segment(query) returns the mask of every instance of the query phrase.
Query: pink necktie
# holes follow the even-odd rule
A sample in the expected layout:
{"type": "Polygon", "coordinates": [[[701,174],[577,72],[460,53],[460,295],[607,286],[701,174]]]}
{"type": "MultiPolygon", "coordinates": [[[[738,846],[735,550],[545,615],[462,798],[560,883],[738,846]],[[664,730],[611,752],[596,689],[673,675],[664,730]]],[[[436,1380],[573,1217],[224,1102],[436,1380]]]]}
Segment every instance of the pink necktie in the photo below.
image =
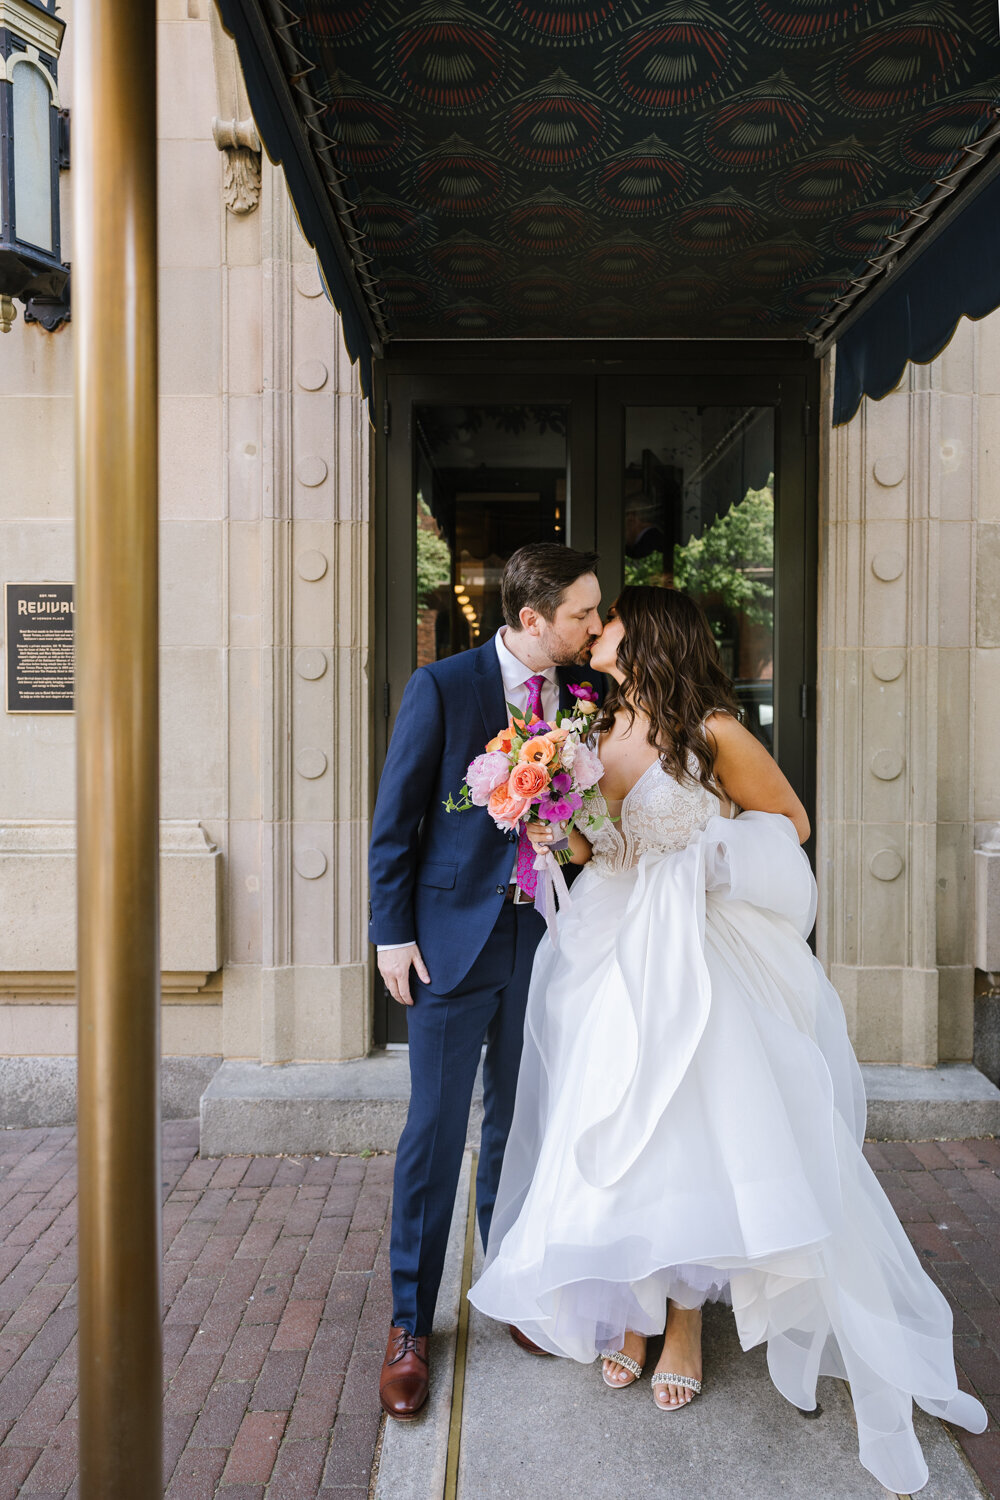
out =
{"type": "MultiPolygon", "coordinates": [[[[518,840],[517,872],[517,884],[525,894],[533,899],[536,893],[537,881],[537,873],[534,868],[535,853],[523,827],[518,840]]],[[[526,719],[530,721],[532,715],[541,715],[541,693],[545,678],[539,673],[529,678],[525,684],[527,692],[526,719]]]]}

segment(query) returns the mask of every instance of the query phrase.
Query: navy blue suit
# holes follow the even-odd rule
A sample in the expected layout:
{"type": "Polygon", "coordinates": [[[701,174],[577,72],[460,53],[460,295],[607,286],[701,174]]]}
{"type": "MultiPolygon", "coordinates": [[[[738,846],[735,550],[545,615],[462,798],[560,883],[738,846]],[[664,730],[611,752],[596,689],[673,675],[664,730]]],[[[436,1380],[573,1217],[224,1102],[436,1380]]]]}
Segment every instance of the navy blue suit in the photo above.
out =
{"type": "MultiPolygon", "coordinates": [[[[408,1118],[397,1149],[391,1244],[394,1323],[422,1336],[431,1328],[465,1139],[476,1071],[484,1042],[484,1123],[476,1188],[479,1225],[485,1246],[514,1104],[531,965],[545,925],[531,906],[504,903],[513,866],[516,840],[498,830],[484,808],[449,814],[442,805],[450,794],[457,794],[469,762],[509,720],[496,646],[492,639],[480,647],[418,669],[406,684],[375,803],[370,854],[371,940],[378,945],[417,941],[431,979],[429,986],[410,976],[414,1006],[408,1009],[411,1091],[408,1118]]],[[[587,680],[600,689],[601,679],[586,668],[558,668],[561,708],[573,706],[569,685],[587,680]]]]}

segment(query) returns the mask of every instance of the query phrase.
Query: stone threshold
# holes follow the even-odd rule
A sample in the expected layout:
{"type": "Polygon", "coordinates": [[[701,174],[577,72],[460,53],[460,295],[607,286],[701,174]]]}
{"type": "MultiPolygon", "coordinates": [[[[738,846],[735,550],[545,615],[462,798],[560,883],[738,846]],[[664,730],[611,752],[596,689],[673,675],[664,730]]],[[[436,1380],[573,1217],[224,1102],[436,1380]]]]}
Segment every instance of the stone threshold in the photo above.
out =
{"type": "MultiPolygon", "coordinates": [[[[356,1154],[366,1150],[394,1152],[405,1121],[409,1095],[409,1055],[404,1049],[372,1053],[368,1058],[348,1062],[269,1065],[234,1060],[224,1061],[200,1099],[201,1155],[338,1153],[356,1154]]],[[[478,1146],[482,1117],[482,1082],[477,1078],[468,1133],[468,1146],[478,1146]]]]}
{"type": "MultiPolygon", "coordinates": [[[[392,1051],[344,1063],[306,1063],[266,1066],[246,1061],[226,1061],[218,1069],[201,1098],[201,1155],[248,1154],[350,1153],[394,1150],[405,1120],[409,1090],[408,1058],[404,1051],[392,1051]]],[[[1000,1091],[971,1064],[956,1063],[930,1068],[870,1065],[862,1067],[868,1099],[868,1138],[879,1140],[959,1139],[1000,1134],[1000,1091]]],[[[469,1145],[477,1145],[482,1116],[481,1088],[477,1083],[468,1135],[469,1145]]]]}

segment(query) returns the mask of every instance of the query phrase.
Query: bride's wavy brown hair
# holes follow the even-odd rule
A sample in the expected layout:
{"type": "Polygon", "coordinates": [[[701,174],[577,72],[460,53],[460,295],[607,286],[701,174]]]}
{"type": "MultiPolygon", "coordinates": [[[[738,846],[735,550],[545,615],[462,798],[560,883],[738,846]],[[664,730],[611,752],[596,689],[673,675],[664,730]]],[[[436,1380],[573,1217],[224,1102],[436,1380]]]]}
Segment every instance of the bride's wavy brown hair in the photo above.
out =
{"type": "Polygon", "coordinates": [[[718,649],[703,611],[693,600],[676,590],[652,586],[626,586],[609,611],[608,620],[619,618],[625,628],[616,659],[625,681],[620,684],[609,679],[609,689],[593,726],[597,734],[606,733],[613,725],[616,712],[623,709],[633,724],[637,708],[649,718],[648,742],[659,750],[662,767],[678,781],[695,779],[719,795],[712,779],[714,755],[702,728],[706,717],[721,709],[740,717],[731,682],[722,667],[718,649]],[[688,757],[694,756],[698,776],[692,777],[688,757]]]}

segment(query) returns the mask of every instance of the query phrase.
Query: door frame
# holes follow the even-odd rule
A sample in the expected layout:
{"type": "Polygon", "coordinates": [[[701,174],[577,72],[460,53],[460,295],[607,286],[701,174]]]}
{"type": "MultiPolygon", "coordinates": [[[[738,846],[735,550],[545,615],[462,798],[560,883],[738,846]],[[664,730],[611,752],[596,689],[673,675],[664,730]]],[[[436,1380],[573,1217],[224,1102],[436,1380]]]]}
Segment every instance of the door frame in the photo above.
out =
{"type": "MultiPolygon", "coordinates": [[[[373,636],[371,693],[372,805],[402,691],[415,666],[414,650],[393,639],[390,616],[403,609],[406,619],[415,619],[415,521],[398,524],[412,503],[414,476],[413,407],[420,404],[569,404],[571,416],[567,440],[568,542],[601,552],[603,581],[612,586],[610,567],[622,545],[617,533],[621,473],[611,471],[613,444],[601,440],[600,418],[611,421],[607,403],[657,405],[659,391],[683,391],[682,397],[661,404],[743,404],[776,406],[776,545],[783,573],[795,568],[775,602],[775,676],[783,695],[780,761],[815,824],[817,727],[816,718],[820,364],[807,344],[790,341],[540,341],[528,343],[508,341],[396,343],[391,356],[375,362],[371,409],[373,432],[373,636]],[[615,504],[602,511],[597,499],[602,492],[615,495],[615,504]],[[786,702],[798,684],[798,720],[786,702]],[[791,615],[794,628],[779,628],[791,615]]],[[[374,1045],[386,1045],[387,1008],[375,968],[374,1045]]]]}

